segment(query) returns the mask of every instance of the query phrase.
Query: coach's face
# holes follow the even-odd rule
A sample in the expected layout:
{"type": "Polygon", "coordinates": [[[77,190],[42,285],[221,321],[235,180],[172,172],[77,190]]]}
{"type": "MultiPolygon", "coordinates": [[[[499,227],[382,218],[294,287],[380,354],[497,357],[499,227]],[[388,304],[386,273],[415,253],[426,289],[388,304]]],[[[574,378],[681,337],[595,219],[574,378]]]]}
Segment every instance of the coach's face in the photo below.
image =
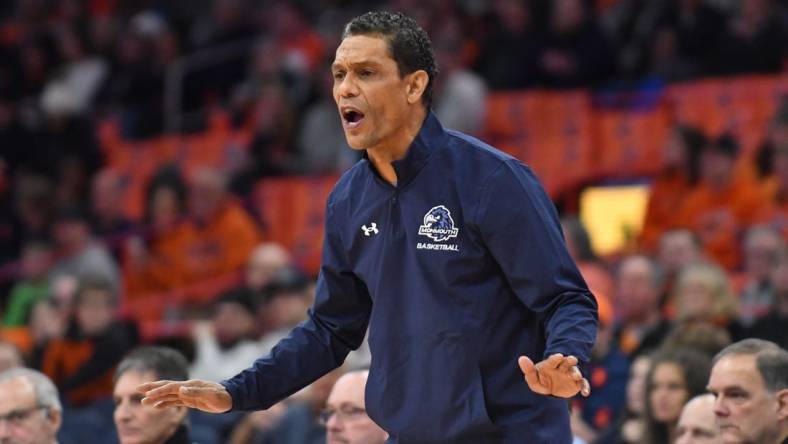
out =
{"type": "Polygon", "coordinates": [[[337,49],[335,60],[332,66],[332,74],[334,79],[333,92],[348,143],[354,149],[373,149],[380,146],[385,146],[407,134],[408,118],[415,106],[421,106],[421,96],[424,92],[426,72],[419,70],[407,75],[401,76],[396,62],[391,55],[387,41],[381,37],[362,35],[356,35],[345,38],[337,49]]]}
{"type": "Polygon", "coordinates": [[[711,372],[708,388],[716,397],[714,409],[720,433],[720,441],[727,444],[756,443],[766,443],[777,442],[781,424],[788,419],[788,409],[785,404],[788,400],[788,390],[782,390],[776,393],[770,393],[757,367],[755,355],[733,355],[724,356],[715,364],[711,372]]]}

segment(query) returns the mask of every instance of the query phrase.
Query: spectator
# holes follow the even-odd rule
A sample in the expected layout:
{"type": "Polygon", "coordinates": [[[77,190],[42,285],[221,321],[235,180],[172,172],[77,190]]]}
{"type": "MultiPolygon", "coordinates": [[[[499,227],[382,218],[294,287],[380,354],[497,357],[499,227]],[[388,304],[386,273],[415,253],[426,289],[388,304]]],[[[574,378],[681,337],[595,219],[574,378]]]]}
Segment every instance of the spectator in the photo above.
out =
{"type": "Polygon", "coordinates": [[[257,332],[255,327],[256,304],[253,293],[246,289],[241,288],[227,292],[221,296],[215,305],[211,323],[199,323],[195,326],[194,333],[196,352],[195,362],[191,366],[190,372],[193,377],[215,381],[226,379],[246,368],[256,357],[260,356],[263,351],[257,337],[257,332]]]}
{"type": "Polygon", "coordinates": [[[261,292],[269,284],[278,278],[280,278],[285,270],[293,265],[290,253],[282,246],[276,243],[264,243],[259,245],[253,250],[247,263],[245,281],[247,287],[256,292],[261,292]]]}
{"type": "Polygon", "coordinates": [[[177,267],[185,234],[184,230],[180,228],[186,213],[186,186],[177,167],[166,166],[158,170],[148,185],[146,193],[145,222],[149,230],[144,237],[134,236],[127,239],[125,247],[125,267],[124,271],[127,294],[132,297],[139,294],[173,289],[182,284],[180,275],[174,272],[177,267]]]}
{"type": "Polygon", "coordinates": [[[10,293],[3,320],[3,327],[19,327],[27,324],[30,311],[35,303],[47,296],[49,292],[49,285],[48,274],[52,261],[52,248],[45,240],[31,240],[23,247],[21,270],[21,275],[10,293]]]}
{"type": "Polygon", "coordinates": [[[773,296],[774,304],[767,315],[746,330],[745,336],[750,336],[767,340],[774,342],[780,345],[784,348],[788,348],[788,332],[785,327],[788,323],[788,253],[784,248],[777,256],[776,262],[775,266],[771,272],[770,280],[773,286],[773,296]]]}
{"type": "Polygon", "coordinates": [[[675,289],[676,313],[676,320],[680,323],[709,323],[726,329],[734,340],[742,336],[742,330],[737,318],[738,308],[736,298],[727,275],[720,267],[709,263],[696,263],[689,266],[682,271],[678,278],[675,289]]]}
{"type": "Polygon", "coordinates": [[[114,289],[120,289],[119,272],[115,263],[108,251],[93,238],[90,228],[88,218],[82,209],[77,206],[68,206],[60,209],[53,227],[53,234],[57,259],[51,271],[51,275],[54,280],[61,275],[68,275],[80,279],[92,276],[98,276],[111,284],[114,289]]]}
{"type": "Polygon", "coordinates": [[[664,157],[662,169],[656,176],[652,184],[644,224],[639,241],[641,247],[650,252],[656,250],[658,241],[664,232],[675,227],[675,213],[682,200],[695,186],[699,180],[698,161],[701,148],[705,142],[705,137],[698,129],[688,126],[677,126],[671,132],[664,149],[664,157]]]}
{"type": "Polygon", "coordinates": [[[664,280],[662,302],[663,312],[668,319],[673,319],[675,315],[675,302],[672,298],[676,281],[681,271],[691,264],[703,260],[703,254],[700,240],[692,231],[685,229],[672,229],[664,233],[660,238],[657,256],[657,262],[662,272],[664,280]]]}
{"type": "Polygon", "coordinates": [[[0,372],[0,425],[0,442],[22,444],[57,444],[56,435],[60,427],[62,419],[62,409],[57,390],[52,382],[44,375],[34,370],[23,368],[14,368],[0,372]]]}
{"type": "Polygon", "coordinates": [[[278,341],[289,333],[292,328],[306,319],[308,310],[314,301],[314,289],[308,279],[294,270],[289,273],[284,274],[278,280],[270,284],[264,291],[264,302],[260,306],[258,312],[258,318],[265,333],[262,339],[264,353],[268,352],[278,341]]]}
{"type": "Polygon", "coordinates": [[[476,65],[476,69],[492,90],[510,90],[533,86],[538,82],[538,75],[536,59],[539,48],[531,11],[531,3],[517,0],[496,0],[492,5],[492,18],[486,34],[482,37],[480,52],[476,65]]]}
{"type": "Polygon", "coordinates": [[[625,407],[626,397],[626,388],[629,371],[629,360],[618,348],[618,344],[613,341],[613,310],[608,301],[603,302],[597,297],[599,309],[599,321],[596,341],[593,348],[590,362],[586,365],[585,370],[590,376],[591,396],[574,401],[571,422],[573,434],[587,442],[594,442],[600,433],[612,425],[615,420],[621,416],[625,407]]]}
{"type": "Polygon", "coordinates": [[[645,406],[646,380],[652,361],[650,355],[642,354],[635,357],[630,367],[625,396],[626,404],[623,412],[611,427],[605,430],[594,442],[598,444],[639,444],[643,442],[646,428],[645,413],[645,406]]]}
{"type": "Polygon", "coordinates": [[[669,330],[670,326],[661,316],[659,308],[660,280],[656,266],[652,260],[645,256],[635,255],[624,258],[619,267],[616,285],[615,305],[618,324],[614,335],[623,353],[630,355],[636,355],[642,352],[655,349],[660,343],[669,330]]]}
{"type": "Polygon", "coordinates": [[[110,169],[104,169],[93,178],[91,198],[92,231],[98,236],[105,239],[114,250],[123,235],[128,235],[133,223],[124,215],[123,197],[126,192],[122,177],[117,172],[110,169]]]}
{"type": "Polygon", "coordinates": [[[41,95],[41,106],[48,115],[56,117],[69,116],[77,116],[87,114],[98,90],[108,70],[106,62],[100,58],[92,55],[89,47],[90,41],[84,30],[71,27],[65,27],[58,36],[60,54],[64,62],[59,71],[49,79],[41,95]]]}
{"type": "Polygon", "coordinates": [[[714,73],[728,75],[748,72],[753,73],[778,73],[782,68],[786,45],[786,34],[775,11],[775,2],[771,0],[745,0],[734,4],[736,7],[733,15],[725,26],[721,37],[713,53],[713,67],[714,73]]]}
{"type": "Polygon", "coordinates": [[[343,375],[334,385],[326,403],[326,407],[320,415],[321,420],[327,427],[327,443],[342,442],[349,444],[383,444],[389,436],[367,416],[364,403],[364,389],[367,382],[368,371],[354,371],[343,375]]]}
{"type": "Polygon", "coordinates": [[[482,130],[486,113],[487,87],[483,79],[477,74],[468,69],[462,59],[463,41],[462,31],[458,19],[448,19],[443,22],[441,29],[434,40],[434,46],[437,63],[441,68],[436,82],[435,112],[445,127],[460,131],[469,134],[477,135],[482,130]]]}
{"type": "Polygon", "coordinates": [[[540,49],[537,61],[541,84],[548,87],[571,88],[586,86],[596,86],[607,80],[614,70],[614,59],[609,43],[593,17],[589,17],[586,3],[581,0],[557,0],[552,2],[547,31],[544,36],[544,43],[540,49]]]}
{"type": "Polygon", "coordinates": [[[690,399],[704,392],[709,373],[709,359],[689,349],[678,349],[657,354],[654,358],[646,382],[646,431],[643,442],[650,444],[673,442],[676,437],[676,426],[683,406],[690,399]]]}
{"type": "Polygon", "coordinates": [[[125,352],[132,348],[138,339],[135,325],[125,322],[118,322],[115,318],[117,303],[116,290],[105,280],[85,278],[81,281],[76,292],[74,313],[75,317],[74,327],[61,339],[55,339],[46,346],[43,358],[42,369],[58,386],[71,405],[83,406],[109,396],[112,391],[112,375],[114,367],[120,360],[125,352]]]}
{"type": "MultiPolygon", "coordinates": [[[[776,157],[779,151],[783,151],[788,149],[788,98],[783,98],[774,115],[770,122],[764,141],[759,147],[754,157],[754,169],[759,180],[767,182],[767,194],[771,196],[776,188],[784,189],[786,188],[783,184],[784,180],[774,176],[776,172],[775,167],[776,157]]],[[[783,163],[782,173],[785,174],[785,168],[783,163]]],[[[781,160],[785,163],[785,158],[781,160]]]]}
{"type": "Polygon", "coordinates": [[[581,220],[576,217],[566,217],[561,219],[561,224],[569,254],[575,262],[589,288],[598,300],[611,298],[614,293],[614,286],[613,279],[606,264],[597,256],[592,247],[588,233],[581,220]]]}
{"type": "Polygon", "coordinates": [[[772,284],[770,278],[771,273],[778,260],[778,256],[784,247],[784,242],[779,233],[771,227],[765,226],[756,226],[748,230],[744,242],[744,270],[745,280],[739,303],[739,319],[744,326],[749,326],[767,315],[774,303],[772,284]]]}
{"type": "Polygon", "coordinates": [[[222,276],[239,271],[246,262],[253,247],[259,243],[260,234],[254,221],[238,202],[227,194],[225,177],[221,172],[211,169],[205,168],[196,171],[191,179],[188,199],[191,218],[183,225],[184,239],[176,266],[171,272],[181,274],[183,284],[190,284],[222,276]]]}
{"type": "Polygon", "coordinates": [[[722,443],[748,443],[779,444],[788,439],[788,353],[772,342],[755,339],[748,339],[733,344],[720,352],[714,359],[707,389],[716,397],[714,409],[722,443]]]}
{"type": "Polygon", "coordinates": [[[727,330],[706,322],[698,323],[680,323],[674,326],[673,330],[666,336],[660,348],[661,350],[692,349],[705,355],[710,359],[725,347],[731,344],[731,337],[727,330]]]}
{"type": "Polygon", "coordinates": [[[142,347],[129,352],[119,364],[113,378],[113,396],[115,405],[113,417],[121,444],[153,443],[170,444],[191,444],[187,422],[187,409],[180,407],[157,408],[140,404],[142,396],[136,389],[142,383],[163,379],[172,380],[187,380],[189,376],[185,357],[175,350],[164,347],[142,347]]]}
{"type": "Polygon", "coordinates": [[[0,339],[0,373],[12,368],[24,366],[23,356],[19,350],[13,343],[0,339]]]}
{"type": "Polygon", "coordinates": [[[715,423],[715,418],[714,409],[715,399],[713,395],[709,394],[703,394],[695,397],[685,404],[679,419],[677,427],[677,436],[675,444],[711,444],[719,442],[719,431],[715,423]]]}
{"type": "Polygon", "coordinates": [[[680,226],[690,229],[699,234],[706,252],[709,256],[729,270],[735,269],[740,261],[738,246],[735,241],[740,229],[752,221],[763,201],[758,194],[752,192],[752,185],[748,179],[734,176],[734,168],[739,148],[737,140],[728,133],[706,144],[702,150],[700,167],[701,181],[696,189],[689,193],[683,200],[676,217],[680,226]]]}

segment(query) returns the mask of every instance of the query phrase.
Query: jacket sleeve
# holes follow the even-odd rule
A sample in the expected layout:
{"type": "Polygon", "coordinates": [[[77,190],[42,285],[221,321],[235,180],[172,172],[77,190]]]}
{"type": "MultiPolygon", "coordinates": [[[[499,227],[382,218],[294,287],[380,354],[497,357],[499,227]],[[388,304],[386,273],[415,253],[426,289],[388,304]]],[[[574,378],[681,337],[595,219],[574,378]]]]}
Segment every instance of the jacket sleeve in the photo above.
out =
{"type": "Polygon", "coordinates": [[[557,353],[576,356],[580,361],[588,362],[596,334],[598,318],[596,301],[567,251],[555,208],[531,170],[516,160],[511,160],[502,163],[486,180],[480,195],[476,218],[482,238],[495,260],[501,268],[511,288],[528,309],[538,314],[543,321],[547,339],[544,357],[557,353]]]}
{"type": "Polygon", "coordinates": [[[351,270],[336,227],[343,226],[337,222],[333,206],[329,203],[327,210],[321,269],[317,282],[315,303],[308,313],[308,319],[298,326],[272,349],[270,354],[257,360],[248,368],[232,378],[221,382],[233,398],[233,410],[255,410],[266,409],[304,387],[325,374],[341,365],[350,351],[358,348],[364,339],[372,305],[366,286],[351,270]]]}

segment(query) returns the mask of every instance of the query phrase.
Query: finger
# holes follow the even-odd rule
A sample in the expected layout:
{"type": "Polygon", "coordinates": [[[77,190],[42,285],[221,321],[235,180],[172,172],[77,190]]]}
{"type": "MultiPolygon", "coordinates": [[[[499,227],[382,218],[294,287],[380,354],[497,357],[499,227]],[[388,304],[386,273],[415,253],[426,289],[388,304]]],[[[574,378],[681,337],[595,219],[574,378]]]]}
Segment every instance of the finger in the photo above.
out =
{"type": "Polygon", "coordinates": [[[559,366],[559,370],[561,371],[570,372],[578,363],[578,361],[576,357],[572,356],[570,356],[563,358],[563,359],[559,366]]]}
{"type": "Polygon", "coordinates": [[[558,353],[557,353],[550,356],[545,360],[543,361],[544,365],[551,369],[555,369],[559,367],[559,365],[563,362],[564,358],[562,354],[558,353]]]}
{"type": "Polygon", "coordinates": [[[172,382],[172,381],[159,387],[151,390],[145,393],[145,397],[156,398],[171,394],[177,394],[180,388],[183,384],[183,382],[172,382]]]}
{"type": "Polygon", "coordinates": [[[522,371],[529,386],[534,386],[539,384],[538,374],[535,366],[533,362],[528,356],[522,356],[518,359],[518,363],[521,370],[522,371]]]}
{"type": "Polygon", "coordinates": [[[174,401],[161,401],[154,404],[153,407],[157,409],[164,409],[172,407],[191,407],[185,403],[181,400],[176,400],[174,401]]]}
{"type": "Polygon", "coordinates": [[[153,398],[149,398],[147,397],[143,398],[141,402],[145,405],[154,405],[160,402],[170,402],[177,401],[181,398],[176,394],[166,395],[161,397],[153,398]]]}
{"type": "Polygon", "coordinates": [[[141,384],[136,387],[136,391],[143,393],[147,392],[154,389],[161,387],[172,382],[168,380],[157,381],[149,382],[141,384]]]}
{"type": "Polygon", "coordinates": [[[570,369],[570,374],[571,378],[575,381],[579,381],[583,379],[582,374],[579,369],[579,368],[575,366],[570,369]]]}
{"type": "Polygon", "coordinates": [[[591,394],[591,390],[590,385],[587,379],[583,378],[581,382],[581,387],[580,392],[582,396],[587,397],[591,394]]]}

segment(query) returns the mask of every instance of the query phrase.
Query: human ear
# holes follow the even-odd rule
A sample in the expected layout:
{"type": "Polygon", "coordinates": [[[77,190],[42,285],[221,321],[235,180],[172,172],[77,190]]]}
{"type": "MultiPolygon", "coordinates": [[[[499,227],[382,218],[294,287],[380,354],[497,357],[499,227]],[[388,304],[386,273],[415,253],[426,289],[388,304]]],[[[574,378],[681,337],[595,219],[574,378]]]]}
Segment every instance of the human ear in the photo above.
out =
{"type": "Polygon", "coordinates": [[[775,393],[777,404],[777,415],[780,420],[788,420],[788,389],[783,389],[775,393]]]}
{"type": "Polygon", "coordinates": [[[407,100],[409,104],[415,104],[421,99],[429,83],[429,76],[425,70],[417,70],[407,76],[407,100]]]}
{"type": "Polygon", "coordinates": [[[47,415],[46,419],[51,426],[53,430],[57,431],[60,427],[62,422],[62,416],[61,411],[57,410],[53,408],[49,408],[47,411],[47,415]]]}

